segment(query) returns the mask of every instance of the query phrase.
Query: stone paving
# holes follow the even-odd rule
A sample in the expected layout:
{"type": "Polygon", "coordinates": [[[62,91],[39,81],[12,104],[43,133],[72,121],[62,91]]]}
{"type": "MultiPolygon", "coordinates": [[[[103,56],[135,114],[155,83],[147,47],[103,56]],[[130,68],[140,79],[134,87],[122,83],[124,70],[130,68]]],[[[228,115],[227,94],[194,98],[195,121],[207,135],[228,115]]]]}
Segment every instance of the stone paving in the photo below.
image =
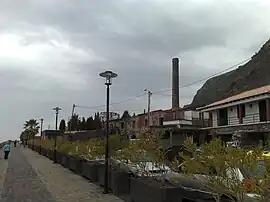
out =
{"type": "Polygon", "coordinates": [[[46,187],[52,195],[56,202],[117,202],[122,202],[124,201],[112,195],[106,195],[102,194],[103,189],[98,186],[79,176],[64,168],[58,164],[53,164],[52,161],[34,152],[29,149],[22,149],[23,154],[24,154],[30,163],[31,160],[32,167],[37,173],[39,177],[45,185],[46,187]]]}
{"type": "Polygon", "coordinates": [[[3,186],[3,190],[1,194],[1,202],[42,202],[46,201],[47,202],[54,202],[53,198],[29,163],[25,157],[22,153],[19,148],[13,148],[8,161],[8,165],[3,186]]]}
{"type": "Polygon", "coordinates": [[[1,149],[0,152],[0,199],[1,197],[3,186],[3,184],[5,179],[8,163],[8,161],[6,160],[4,160],[3,155],[4,157],[4,153],[1,149]]]}
{"type": "Polygon", "coordinates": [[[4,160],[0,152],[0,191],[2,188],[1,197],[1,202],[76,202],[123,202],[122,200],[112,195],[103,195],[101,188],[93,184],[81,177],[64,168],[57,164],[53,164],[52,161],[34,152],[27,148],[18,148],[12,148],[9,160],[4,160]]]}

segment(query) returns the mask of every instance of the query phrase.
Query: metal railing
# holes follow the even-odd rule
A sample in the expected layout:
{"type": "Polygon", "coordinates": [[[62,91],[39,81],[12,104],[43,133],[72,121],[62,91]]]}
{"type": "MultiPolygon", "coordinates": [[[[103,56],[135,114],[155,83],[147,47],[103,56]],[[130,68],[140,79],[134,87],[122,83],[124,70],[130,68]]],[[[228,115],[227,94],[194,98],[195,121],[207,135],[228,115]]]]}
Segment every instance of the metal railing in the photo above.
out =
{"type": "Polygon", "coordinates": [[[227,118],[218,118],[217,123],[218,126],[235,125],[242,124],[246,124],[257,123],[264,122],[268,119],[266,119],[266,114],[254,113],[250,114],[246,114],[246,115],[242,117],[242,121],[238,116],[231,116],[227,118]]]}

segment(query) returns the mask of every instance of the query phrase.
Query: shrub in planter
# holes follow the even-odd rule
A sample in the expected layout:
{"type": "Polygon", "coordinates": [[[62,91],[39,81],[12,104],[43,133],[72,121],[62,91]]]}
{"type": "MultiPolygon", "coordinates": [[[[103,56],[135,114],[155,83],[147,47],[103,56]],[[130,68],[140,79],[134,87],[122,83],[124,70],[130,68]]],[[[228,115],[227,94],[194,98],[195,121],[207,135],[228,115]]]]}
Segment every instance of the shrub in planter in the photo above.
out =
{"type": "Polygon", "coordinates": [[[83,161],[82,164],[82,176],[83,176],[88,179],[92,182],[98,182],[98,173],[99,167],[101,167],[104,165],[98,162],[101,162],[99,161],[83,161]]]}
{"type": "MultiPolygon", "coordinates": [[[[258,172],[258,158],[261,157],[262,151],[258,148],[254,148],[253,152],[248,152],[244,149],[228,147],[224,146],[220,140],[214,138],[209,144],[202,145],[200,154],[196,154],[196,145],[189,141],[185,141],[184,147],[192,153],[193,158],[185,155],[181,155],[184,160],[184,163],[181,162],[176,164],[178,169],[182,171],[182,173],[187,175],[187,177],[208,188],[209,192],[217,202],[224,201],[220,199],[227,197],[227,201],[237,201],[242,202],[248,193],[251,193],[260,195],[257,191],[258,185],[262,180],[264,176],[260,176],[265,172],[258,172]],[[243,183],[243,179],[239,176],[239,172],[244,175],[242,171],[243,169],[247,172],[253,173],[256,172],[256,176],[248,177],[248,184],[243,183]],[[195,177],[199,174],[205,176],[202,178],[195,177]]],[[[177,181],[177,178],[173,179],[177,181]]]]}

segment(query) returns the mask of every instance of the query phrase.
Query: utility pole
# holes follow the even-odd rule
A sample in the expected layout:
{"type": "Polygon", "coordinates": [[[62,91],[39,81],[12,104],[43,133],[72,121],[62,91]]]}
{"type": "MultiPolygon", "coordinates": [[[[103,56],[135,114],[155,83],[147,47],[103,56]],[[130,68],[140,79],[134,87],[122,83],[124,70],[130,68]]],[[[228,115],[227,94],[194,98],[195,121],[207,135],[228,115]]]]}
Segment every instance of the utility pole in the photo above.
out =
{"type": "Polygon", "coordinates": [[[148,96],[148,127],[150,128],[151,123],[150,122],[150,116],[151,104],[151,100],[152,92],[150,90],[146,89],[143,91],[147,92],[148,96]]]}
{"type": "Polygon", "coordinates": [[[72,125],[74,113],[76,105],[74,103],[72,106],[72,111],[70,120],[69,129],[70,133],[72,130],[72,125]]]}
{"type": "Polygon", "coordinates": [[[55,116],[56,114],[55,119],[56,119],[55,122],[55,128],[56,132],[55,132],[54,147],[54,163],[57,163],[56,158],[56,147],[57,135],[58,123],[58,119],[59,111],[62,109],[60,107],[56,107],[52,109],[55,111],[55,116]]]}

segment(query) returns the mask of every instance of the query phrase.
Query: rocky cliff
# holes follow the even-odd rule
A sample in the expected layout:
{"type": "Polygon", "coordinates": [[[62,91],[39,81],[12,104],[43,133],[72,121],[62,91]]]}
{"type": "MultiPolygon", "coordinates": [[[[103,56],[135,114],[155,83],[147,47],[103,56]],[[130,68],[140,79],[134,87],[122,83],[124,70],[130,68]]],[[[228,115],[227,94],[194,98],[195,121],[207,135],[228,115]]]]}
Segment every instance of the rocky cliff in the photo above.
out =
{"type": "Polygon", "coordinates": [[[234,70],[218,76],[212,78],[206,81],[202,88],[198,90],[192,102],[189,106],[189,108],[194,108],[206,105],[211,103],[225,98],[239,93],[266,85],[270,84],[270,40],[268,40],[259,51],[259,52],[254,55],[250,61],[234,70]]]}

